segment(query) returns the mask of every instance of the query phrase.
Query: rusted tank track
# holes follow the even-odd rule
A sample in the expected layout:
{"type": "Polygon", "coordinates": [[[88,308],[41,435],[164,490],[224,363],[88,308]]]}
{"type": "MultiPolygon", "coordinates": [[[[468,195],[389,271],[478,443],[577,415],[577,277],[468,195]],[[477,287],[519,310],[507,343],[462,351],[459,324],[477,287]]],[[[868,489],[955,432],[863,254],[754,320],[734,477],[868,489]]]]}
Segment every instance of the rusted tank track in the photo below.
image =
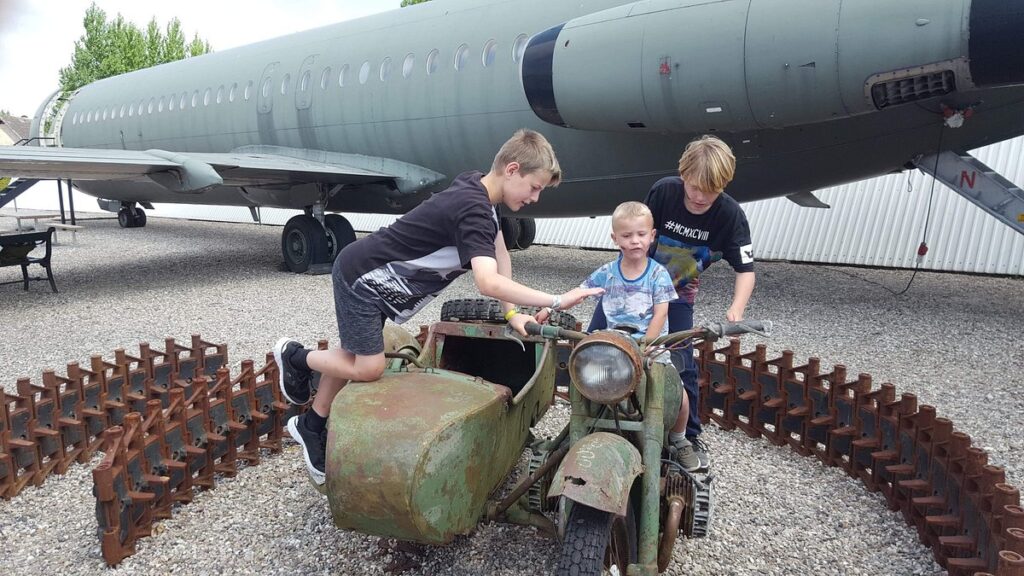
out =
{"type": "MultiPolygon", "coordinates": [[[[167,338],[163,352],[141,343],[138,357],[116,349],[113,362],[93,355],[88,369],[69,362],[66,377],[46,369],[38,385],[25,378],[18,379],[15,394],[0,393],[0,497],[13,498],[29,484],[40,485],[50,473],[63,474],[73,462],[86,462],[99,450],[106,454],[93,473],[101,549],[107,564],[114,565],[133,553],[137,539],[151,534],[153,523],[171,515],[173,504],[190,502],[195,489],[213,489],[217,475],[234,476],[240,463],[259,464],[261,450],[280,451],[283,425],[296,410],[281,399],[272,355],[268,353],[261,368],[246,359],[235,377],[228,372],[227,345],[208,343],[195,334],[189,347],[167,338]]],[[[738,429],[835,466],[860,479],[869,490],[882,492],[892,510],[899,510],[951,575],[1017,576],[1024,572],[1024,515],[1017,488],[1004,483],[1004,470],[987,464],[987,455],[930,406],[918,406],[914,394],[897,395],[890,383],[873,390],[868,374],[849,382],[843,366],[821,374],[817,358],[797,367],[790,352],[769,360],[764,345],[744,354],[737,340],[719,349],[709,342],[697,347],[703,392],[701,414],[726,429],[738,429]]]]}

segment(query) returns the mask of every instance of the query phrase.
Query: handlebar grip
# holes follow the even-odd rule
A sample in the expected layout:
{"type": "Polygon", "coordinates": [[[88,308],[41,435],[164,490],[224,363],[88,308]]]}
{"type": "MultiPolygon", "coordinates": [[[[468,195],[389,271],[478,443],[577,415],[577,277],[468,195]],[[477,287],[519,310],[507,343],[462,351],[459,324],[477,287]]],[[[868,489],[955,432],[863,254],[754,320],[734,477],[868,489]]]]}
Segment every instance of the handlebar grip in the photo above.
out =
{"type": "Polygon", "coordinates": [[[767,320],[763,321],[747,320],[734,323],[725,323],[719,325],[719,336],[728,336],[753,332],[753,333],[766,334],[770,333],[773,327],[772,322],[767,320]]]}
{"type": "Polygon", "coordinates": [[[526,333],[530,335],[537,336],[542,335],[543,328],[540,324],[533,322],[528,322],[525,326],[526,333]]]}

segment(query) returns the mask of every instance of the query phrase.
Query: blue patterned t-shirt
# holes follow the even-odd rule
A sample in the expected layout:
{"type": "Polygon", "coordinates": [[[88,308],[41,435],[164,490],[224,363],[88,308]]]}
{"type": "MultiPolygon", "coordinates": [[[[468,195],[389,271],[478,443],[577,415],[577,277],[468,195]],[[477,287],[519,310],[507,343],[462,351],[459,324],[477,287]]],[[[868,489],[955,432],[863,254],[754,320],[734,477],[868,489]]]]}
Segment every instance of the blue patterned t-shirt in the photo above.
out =
{"type": "MultiPolygon", "coordinates": [[[[584,288],[600,287],[605,290],[601,303],[609,328],[628,327],[635,329],[634,338],[639,339],[645,335],[653,316],[653,305],[677,300],[677,294],[671,277],[666,269],[652,258],[647,259],[647,267],[642,275],[634,279],[626,279],[621,272],[621,254],[619,258],[602,266],[590,275],[580,286],[584,288]]],[[[668,324],[666,321],[661,330],[661,335],[668,334],[668,324]]]]}

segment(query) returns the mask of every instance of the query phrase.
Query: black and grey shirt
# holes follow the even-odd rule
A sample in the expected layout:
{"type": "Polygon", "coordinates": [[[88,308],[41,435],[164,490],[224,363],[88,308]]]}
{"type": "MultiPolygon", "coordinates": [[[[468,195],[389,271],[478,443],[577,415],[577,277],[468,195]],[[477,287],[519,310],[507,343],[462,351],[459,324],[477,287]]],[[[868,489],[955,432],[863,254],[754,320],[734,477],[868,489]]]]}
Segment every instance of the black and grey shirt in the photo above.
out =
{"type": "Polygon", "coordinates": [[[342,277],[357,294],[375,303],[382,312],[397,323],[403,323],[429,302],[456,278],[471,268],[471,259],[478,256],[495,257],[495,241],[499,226],[496,212],[481,181],[483,174],[479,172],[466,172],[458,176],[447,189],[432,196],[388,227],[380,230],[345,247],[340,254],[342,277]]]}

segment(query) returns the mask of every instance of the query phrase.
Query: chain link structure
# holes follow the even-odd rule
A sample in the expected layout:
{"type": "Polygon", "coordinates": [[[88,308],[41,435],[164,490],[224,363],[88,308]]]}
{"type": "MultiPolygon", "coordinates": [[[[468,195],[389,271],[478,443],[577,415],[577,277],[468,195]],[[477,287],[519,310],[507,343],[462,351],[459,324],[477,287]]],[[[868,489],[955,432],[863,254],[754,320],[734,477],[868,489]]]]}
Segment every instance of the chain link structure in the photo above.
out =
{"type": "MultiPolygon", "coordinates": [[[[242,361],[239,375],[229,375],[227,345],[209,343],[194,334],[188,347],[167,338],[163,352],[141,343],[138,357],[116,349],[112,363],[94,355],[87,369],[71,361],[63,377],[44,369],[40,385],[20,377],[14,395],[0,391],[0,498],[14,498],[28,485],[41,485],[50,474],[63,474],[73,462],[86,463],[100,450],[106,455],[93,471],[98,530],[104,559],[112,567],[134,552],[136,541],[152,532],[154,522],[171,517],[174,505],[191,502],[195,489],[212,489],[218,476],[235,476],[239,463],[259,464],[262,450],[280,452],[285,421],[300,410],[281,399],[273,356],[269,352],[259,370],[251,360],[242,361]]],[[[700,413],[726,430],[738,429],[841,469],[884,496],[890,508],[900,512],[951,575],[1024,575],[1024,513],[1017,488],[1005,483],[1004,469],[987,463],[987,454],[930,406],[918,406],[914,394],[897,395],[891,383],[872,390],[871,376],[862,374],[851,382],[841,364],[822,374],[818,358],[796,366],[792,351],[770,360],[763,344],[744,354],[735,339],[721,349],[708,342],[696,346],[702,391],[700,413]]]]}

